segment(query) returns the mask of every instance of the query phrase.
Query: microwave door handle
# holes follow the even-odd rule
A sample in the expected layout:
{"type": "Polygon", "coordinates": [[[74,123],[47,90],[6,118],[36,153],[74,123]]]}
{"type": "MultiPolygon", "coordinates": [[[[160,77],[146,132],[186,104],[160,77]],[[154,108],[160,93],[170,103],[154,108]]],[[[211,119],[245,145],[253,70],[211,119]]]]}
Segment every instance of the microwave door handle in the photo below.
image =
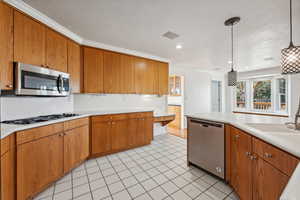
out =
{"type": "Polygon", "coordinates": [[[61,90],[61,82],[62,84],[61,80],[61,76],[60,74],[57,81],[57,85],[58,91],[59,93],[63,92],[61,90]]]}
{"type": "Polygon", "coordinates": [[[60,79],[61,85],[61,94],[64,90],[64,81],[62,76],[59,76],[62,78],[60,79]]]}

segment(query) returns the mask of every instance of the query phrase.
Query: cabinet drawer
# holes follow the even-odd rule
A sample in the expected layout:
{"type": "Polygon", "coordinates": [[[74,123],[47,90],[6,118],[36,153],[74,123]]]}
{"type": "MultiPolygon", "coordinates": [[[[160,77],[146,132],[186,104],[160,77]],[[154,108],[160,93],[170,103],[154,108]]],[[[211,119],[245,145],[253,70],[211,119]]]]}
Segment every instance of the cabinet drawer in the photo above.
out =
{"type": "Polygon", "coordinates": [[[285,152],[274,147],[258,139],[254,138],[253,143],[253,151],[262,158],[284,173],[289,176],[291,176],[299,161],[298,159],[285,152]]]}
{"type": "Polygon", "coordinates": [[[89,118],[79,118],[81,119],[77,119],[69,121],[64,122],[64,131],[66,131],[74,128],[79,127],[86,125],[90,124],[89,123],[89,118]]]}
{"type": "Polygon", "coordinates": [[[110,115],[98,115],[100,116],[95,116],[91,117],[92,123],[100,122],[104,122],[111,121],[112,120],[112,116],[110,115]]]}
{"type": "Polygon", "coordinates": [[[21,131],[16,133],[16,141],[17,145],[18,145],[38,139],[43,137],[48,136],[61,132],[63,132],[64,128],[63,123],[56,123],[56,124],[44,126],[27,130],[21,131]]]}

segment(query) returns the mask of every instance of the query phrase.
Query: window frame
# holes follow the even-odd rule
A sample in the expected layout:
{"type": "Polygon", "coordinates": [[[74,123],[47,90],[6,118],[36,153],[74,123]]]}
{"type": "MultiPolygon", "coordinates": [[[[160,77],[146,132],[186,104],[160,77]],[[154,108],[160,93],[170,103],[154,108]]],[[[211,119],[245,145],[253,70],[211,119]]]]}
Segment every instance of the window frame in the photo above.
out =
{"type": "Polygon", "coordinates": [[[286,116],[290,115],[290,81],[290,76],[285,76],[278,74],[274,75],[258,76],[253,77],[249,77],[243,78],[238,80],[238,82],[243,81],[246,83],[246,87],[245,95],[246,97],[245,108],[243,108],[237,107],[237,91],[236,87],[232,90],[233,98],[232,102],[233,104],[233,112],[239,112],[252,113],[263,114],[278,115],[282,115],[286,116]],[[263,81],[265,80],[270,80],[271,82],[271,109],[269,110],[262,110],[254,109],[254,103],[253,105],[254,99],[254,92],[253,83],[256,81],[263,81]],[[278,106],[280,102],[279,97],[279,84],[277,84],[277,80],[282,78],[286,80],[286,89],[285,87],[286,95],[286,106],[285,110],[280,110],[280,106],[278,106]]]}

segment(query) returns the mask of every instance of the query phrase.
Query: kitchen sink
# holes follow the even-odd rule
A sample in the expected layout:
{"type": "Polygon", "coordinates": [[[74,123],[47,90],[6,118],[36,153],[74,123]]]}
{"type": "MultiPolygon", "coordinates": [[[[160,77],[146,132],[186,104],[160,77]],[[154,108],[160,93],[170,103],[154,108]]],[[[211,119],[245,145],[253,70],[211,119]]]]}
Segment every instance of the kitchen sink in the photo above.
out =
{"type": "Polygon", "coordinates": [[[272,134],[293,134],[297,133],[300,134],[300,132],[299,130],[295,130],[295,125],[291,123],[285,124],[276,124],[258,123],[247,123],[248,126],[252,128],[256,129],[260,131],[272,134]]]}

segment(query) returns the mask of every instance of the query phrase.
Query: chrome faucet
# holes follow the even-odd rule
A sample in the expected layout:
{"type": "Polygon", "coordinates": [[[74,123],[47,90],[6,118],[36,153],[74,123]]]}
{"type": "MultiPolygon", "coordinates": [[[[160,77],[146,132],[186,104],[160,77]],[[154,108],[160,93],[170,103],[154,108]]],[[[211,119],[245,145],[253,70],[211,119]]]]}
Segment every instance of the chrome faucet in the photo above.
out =
{"type": "Polygon", "coordinates": [[[300,99],[299,101],[299,105],[298,110],[295,117],[295,128],[296,130],[300,130],[300,124],[299,120],[300,116],[300,99]]]}

